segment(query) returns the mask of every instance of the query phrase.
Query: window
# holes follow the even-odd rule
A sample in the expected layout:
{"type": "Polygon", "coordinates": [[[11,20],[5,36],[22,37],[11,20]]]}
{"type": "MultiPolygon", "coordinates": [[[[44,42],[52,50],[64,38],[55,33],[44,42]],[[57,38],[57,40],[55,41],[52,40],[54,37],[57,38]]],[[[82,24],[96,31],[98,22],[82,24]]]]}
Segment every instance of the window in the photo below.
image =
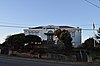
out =
{"type": "Polygon", "coordinates": [[[72,32],[71,36],[74,37],[75,37],[75,32],[72,32]]]}

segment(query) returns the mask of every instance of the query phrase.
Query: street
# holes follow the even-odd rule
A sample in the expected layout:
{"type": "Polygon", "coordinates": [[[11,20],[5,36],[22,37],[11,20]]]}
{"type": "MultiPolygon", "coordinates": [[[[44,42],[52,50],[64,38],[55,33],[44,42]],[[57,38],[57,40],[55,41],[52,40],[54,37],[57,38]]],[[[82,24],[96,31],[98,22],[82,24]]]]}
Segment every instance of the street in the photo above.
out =
{"type": "Polygon", "coordinates": [[[75,64],[65,63],[67,64],[59,63],[53,63],[51,62],[52,63],[48,62],[38,61],[31,60],[23,59],[16,57],[12,57],[14,58],[5,56],[0,56],[0,66],[100,66],[100,65],[96,64],[75,64]]]}

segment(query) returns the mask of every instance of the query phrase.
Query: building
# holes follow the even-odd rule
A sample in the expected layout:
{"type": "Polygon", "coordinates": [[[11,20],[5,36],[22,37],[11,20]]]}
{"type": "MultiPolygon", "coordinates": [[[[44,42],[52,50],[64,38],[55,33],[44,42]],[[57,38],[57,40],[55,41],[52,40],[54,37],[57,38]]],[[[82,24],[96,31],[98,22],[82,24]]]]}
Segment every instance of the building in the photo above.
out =
{"type": "Polygon", "coordinates": [[[25,35],[36,35],[40,37],[41,37],[42,40],[54,41],[56,45],[58,43],[56,41],[59,39],[57,37],[53,35],[54,31],[58,29],[64,30],[68,30],[70,32],[72,39],[72,43],[74,47],[78,47],[81,43],[81,29],[79,28],[77,28],[69,26],[57,26],[50,25],[46,26],[42,26],[36,27],[25,29],[24,30],[25,35]]]}

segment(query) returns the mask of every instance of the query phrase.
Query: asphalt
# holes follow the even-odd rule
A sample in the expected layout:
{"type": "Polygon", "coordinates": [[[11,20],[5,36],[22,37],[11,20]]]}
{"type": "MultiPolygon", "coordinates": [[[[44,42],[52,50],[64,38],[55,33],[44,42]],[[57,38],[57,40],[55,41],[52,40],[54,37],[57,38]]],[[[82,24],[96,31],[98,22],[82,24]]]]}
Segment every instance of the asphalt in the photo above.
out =
{"type": "Polygon", "coordinates": [[[100,63],[94,63],[82,62],[68,62],[56,61],[51,60],[41,59],[30,58],[26,57],[28,58],[24,57],[14,56],[9,55],[11,56],[7,55],[4,55],[0,54],[0,58],[11,59],[20,60],[24,61],[22,60],[26,61],[24,60],[28,61],[41,62],[51,63],[56,64],[68,64],[66,65],[70,64],[75,65],[73,64],[83,65],[96,66],[100,66],[100,63]]]}

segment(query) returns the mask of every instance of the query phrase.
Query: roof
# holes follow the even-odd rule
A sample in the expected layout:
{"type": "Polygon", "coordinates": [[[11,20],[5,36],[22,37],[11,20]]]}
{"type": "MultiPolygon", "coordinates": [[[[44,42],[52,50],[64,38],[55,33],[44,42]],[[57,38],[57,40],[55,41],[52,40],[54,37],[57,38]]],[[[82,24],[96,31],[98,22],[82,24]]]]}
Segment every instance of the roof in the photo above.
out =
{"type": "Polygon", "coordinates": [[[58,26],[61,28],[73,28],[75,27],[67,26],[58,26]]]}
{"type": "Polygon", "coordinates": [[[40,27],[34,27],[28,29],[42,29],[44,27],[38,26],[40,27]]]}
{"type": "Polygon", "coordinates": [[[53,29],[57,27],[60,28],[73,28],[75,27],[67,26],[55,26],[49,25],[47,26],[41,26],[30,28],[28,29],[43,29],[41,28],[53,29]]]}

